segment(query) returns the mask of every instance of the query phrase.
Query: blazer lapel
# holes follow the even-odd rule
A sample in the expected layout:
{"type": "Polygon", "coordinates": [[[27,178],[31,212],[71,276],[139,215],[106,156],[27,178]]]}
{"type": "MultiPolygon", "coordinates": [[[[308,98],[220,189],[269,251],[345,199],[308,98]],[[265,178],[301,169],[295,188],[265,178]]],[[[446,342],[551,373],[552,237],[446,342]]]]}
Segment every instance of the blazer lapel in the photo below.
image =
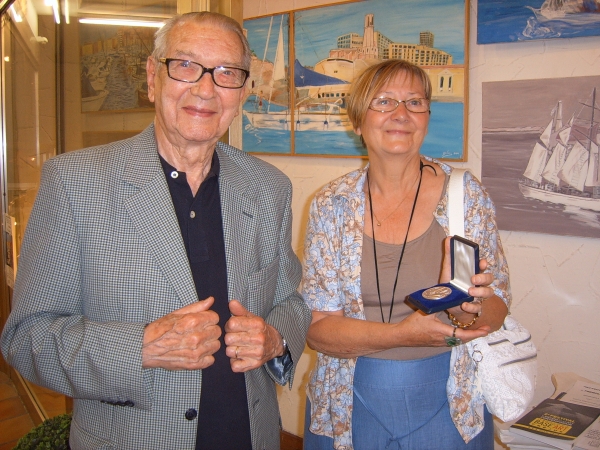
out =
{"type": "Polygon", "coordinates": [[[255,307],[247,304],[248,275],[259,269],[255,265],[257,260],[254,256],[256,250],[256,230],[258,219],[258,211],[253,194],[248,188],[251,184],[244,171],[224,152],[219,142],[217,149],[221,169],[219,176],[220,193],[228,280],[228,294],[230,299],[237,299],[250,311],[254,312],[255,307]]]}
{"type": "Polygon", "coordinates": [[[154,127],[152,125],[134,139],[125,167],[123,180],[128,187],[129,194],[125,200],[124,204],[130,215],[133,224],[149,250],[154,255],[155,259],[167,281],[171,283],[179,298],[181,307],[198,300],[181,233],[166,180],[160,162],[154,134],[154,127]]]}

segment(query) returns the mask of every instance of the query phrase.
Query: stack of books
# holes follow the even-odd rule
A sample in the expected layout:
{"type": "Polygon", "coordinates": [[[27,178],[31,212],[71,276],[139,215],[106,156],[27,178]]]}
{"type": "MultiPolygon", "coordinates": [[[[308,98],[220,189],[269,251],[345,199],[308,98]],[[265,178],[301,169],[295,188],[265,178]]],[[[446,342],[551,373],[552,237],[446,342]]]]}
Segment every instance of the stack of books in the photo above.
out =
{"type": "Polygon", "coordinates": [[[521,449],[536,450],[600,450],[600,384],[583,378],[571,373],[561,373],[552,375],[552,380],[556,389],[554,395],[544,400],[516,421],[508,423],[503,423],[497,426],[498,438],[511,450],[521,449]]]}

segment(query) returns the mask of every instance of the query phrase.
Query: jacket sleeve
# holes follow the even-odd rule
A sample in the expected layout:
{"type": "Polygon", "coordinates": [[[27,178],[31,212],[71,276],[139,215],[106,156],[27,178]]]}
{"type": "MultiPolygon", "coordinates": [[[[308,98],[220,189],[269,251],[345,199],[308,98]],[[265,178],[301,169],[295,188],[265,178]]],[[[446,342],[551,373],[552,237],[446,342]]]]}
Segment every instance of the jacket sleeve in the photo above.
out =
{"type": "Polygon", "coordinates": [[[86,294],[82,280],[84,276],[77,222],[67,190],[61,180],[58,163],[51,159],[44,166],[40,188],[28,223],[21,250],[11,313],[2,334],[1,347],[6,360],[30,381],[75,398],[92,399],[149,409],[151,404],[149,389],[151,372],[142,370],[141,353],[144,323],[110,321],[102,322],[89,320],[86,316],[86,294]]]}
{"type": "Polygon", "coordinates": [[[277,282],[273,307],[264,320],[278,330],[281,335],[287,342],[290,355],[277,358],[265,364],[267,371],[272,379],[283,386],[288,381],[291,389],[296,364],[305,349],[305,339],[311,320],[311,314],[302,297],[297,291],[301,276],[301,265],[291,246],[292,228],[292,215],[291,206],[292,190],[291,183],[288,179],[284,188],[286,193],[284,204],[279,206],[284,208],[279,239],[279,265],[277,277],[277,282]],[[288,360],[291,355],[291,362],[288,360]]]}

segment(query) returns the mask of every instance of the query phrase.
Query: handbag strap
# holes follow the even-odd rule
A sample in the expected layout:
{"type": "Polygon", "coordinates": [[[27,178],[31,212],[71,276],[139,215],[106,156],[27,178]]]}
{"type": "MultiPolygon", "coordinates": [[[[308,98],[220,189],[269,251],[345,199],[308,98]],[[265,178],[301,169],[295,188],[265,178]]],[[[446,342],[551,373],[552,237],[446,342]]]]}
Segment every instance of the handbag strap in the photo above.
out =
{"type": "Polygon", "coordinates": [[[448,185],[448,218],[449,236],[457,235],[461,237],[465,237],[464,220],[464,175],[467,170],[463,169],[453,168],[448,185]]]}

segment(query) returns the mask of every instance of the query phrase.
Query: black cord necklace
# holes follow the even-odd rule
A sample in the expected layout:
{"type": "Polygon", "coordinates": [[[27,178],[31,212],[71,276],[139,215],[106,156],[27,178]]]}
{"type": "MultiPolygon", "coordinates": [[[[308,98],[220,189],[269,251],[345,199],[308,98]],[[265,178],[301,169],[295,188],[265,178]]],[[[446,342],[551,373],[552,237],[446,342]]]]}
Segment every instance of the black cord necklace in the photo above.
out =
{"type": "MultiPolygon", "coordinates": [[[[416,192],[408,224],[407,229],[397,268],[397,271],[394,283],[388,321],[390,324],[393,310],[395,293],[399,275],[399,273],[406,245],[408,236],[414,213],[420,189],[424,164],[420,160],[420,172],[419,181],[416,192]]],[[[375,264],[376,283],[379,303],[382,318],[382,322],[385,323],[381,298],[377,259],[376,246],[375,230],[374,226],[372,201],[370,189],[370,183],[367,170],[367,181],[368,195],[372,228],[373,240],[373,248],[375,264]]]]}

